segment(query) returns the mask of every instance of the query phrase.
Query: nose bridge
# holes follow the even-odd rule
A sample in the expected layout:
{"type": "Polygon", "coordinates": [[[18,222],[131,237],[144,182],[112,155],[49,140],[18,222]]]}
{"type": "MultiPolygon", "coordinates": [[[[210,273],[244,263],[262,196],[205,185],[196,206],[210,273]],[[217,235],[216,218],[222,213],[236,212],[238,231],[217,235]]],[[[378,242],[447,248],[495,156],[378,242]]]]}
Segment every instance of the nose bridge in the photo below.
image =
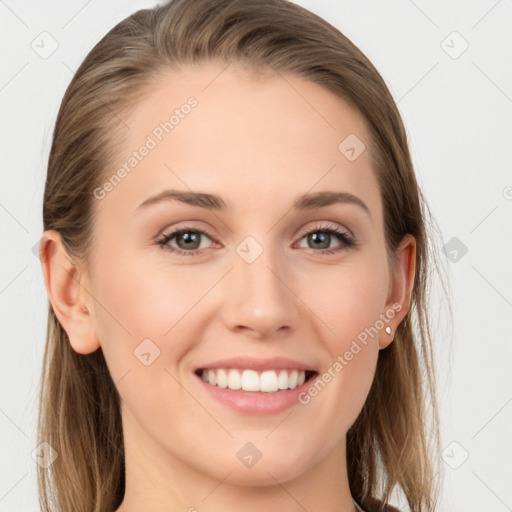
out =
{"type": "Polygon", "coordinates": [[[253,237],[248,236],[237,246],[233,255],[233,270],[230,274],[227,285],[227,294],[224,312],[226,321],[232,329],[244,327],[256,332],[260,335],[270,335],[274,332],[285,327],[290,328],[295,327],[298,316],[296,309],[296,302],[287,282],[292,279],[291,273],[285,269],[287,264],[279,252],[270,247],[266,247],[253,237]]]}

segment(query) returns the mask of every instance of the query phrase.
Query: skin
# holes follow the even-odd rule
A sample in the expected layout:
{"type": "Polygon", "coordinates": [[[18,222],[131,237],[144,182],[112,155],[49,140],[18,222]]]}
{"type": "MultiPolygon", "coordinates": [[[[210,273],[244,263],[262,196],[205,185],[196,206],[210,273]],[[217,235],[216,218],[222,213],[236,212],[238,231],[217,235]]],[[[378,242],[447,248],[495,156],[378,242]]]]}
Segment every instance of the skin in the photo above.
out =
{"type": "MultiPolygon", "coordinates": [[[[415,240],[408,234],[399,246],[393,278],[386,257],[380,189],[370,165],[369,148],[351,162],[337,148],[349,133],[369,143],[368,131],[361,116],[335,95],[318,85],[291,75],[261,77],[233,64],[211,62],[160,77],[149,95],[130,111],[119,166],[141,145],[156,126],[193,95],[199,103],[104,199],[96,201],[95,248],[87,267],[68,258],[57,231],[45,231],[41,248],[45,285],[54,310],[76,352],[87,355],[101,347],[122,400],[127,485],[124,501],[117,512],[158,511],[241,511],[354,510],[346,469],[345,434],[358,416],[368,394],[380,349],[387,347],[408,309],[414,276],[415,240]],[[403,307],[389,322],[391,336],[381,329],[308,405],[297,404],[281,413],[258,416],[241,414],[213,400],[202,389],[192,371],[209,361],[239,355],[262,357],[286,356],[308,363],[323,374],[362,332],[395,304],[403,307]],[[225,211],[213,211],[175,201],[165,201],[136,212],[139,203],[167,188],[218,194],[229,204],[225,211]],[[292,211],[292,203],[300,193],[339,190],[358,196],[368,207],[371,217],[355,204],[338,204],[303,212],[292,211]],[[158,235],[186,225],[208,232],[201,236],[200,254],[181,256],[162,249],[155,240],[158,235]],[[300,234],[319,225],[347,230],[359,244],[329,255],[314,252],[321,244],[300,234]],[[161,353],[148,367],[133,355],[137,345],[149,337],[161,353]],[[264,249],[261,255],[249,265],[235,249],[249,235],[264,249]],[[257,446],[263,457],[250,469],[240,462],[236,454],[248,441],[257,446]]],[[[174,238],[168,245],[190,251],[182,240],[174,238]]],[[[342,247],[344,243],[332,234],[329,248],[342,247]]]]}

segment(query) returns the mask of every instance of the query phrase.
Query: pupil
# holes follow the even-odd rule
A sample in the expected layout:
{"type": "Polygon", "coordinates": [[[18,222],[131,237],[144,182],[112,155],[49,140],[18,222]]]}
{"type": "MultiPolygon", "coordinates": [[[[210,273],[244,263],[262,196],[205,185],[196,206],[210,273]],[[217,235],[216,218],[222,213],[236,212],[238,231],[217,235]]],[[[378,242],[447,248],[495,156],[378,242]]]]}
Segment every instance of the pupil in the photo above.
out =
{"type": "Polygon", "coordinates": [[[190,248],[190,244],[196,242],[197,242],[198,236],[197,232],[196,234],[185,233],[180,236],[185,240],[186,244],[186,246],[190,248]]]}
{"type": "MultiPolygon", "coordinates": [[[[327,248],[329,245],[329,239],[330,235],[323,233],[314,233],[309,236],[311,242],[311,239],[314,243],[318,243],[323,246],[320,248],[327,248]]],[[[184,233],[180,236],[185,242],[186,247],[191,245],[189,244],[197,243],[198,239],[198,233],[184,233]]]]}
{"type": "Polygon", "coordinates": [[[314,233],[309,236],[314,239],[313,240],[313,241],[318,242],[317,238],[320,238],[320,243],[322,243],[326,246],[320,248],[327,248],[329,245],[328,240],[326,244],[325,243],[325,242],[329,236],[328,234],[322,233],[314,233]],[[323,238],[323,243],[322,241],[323,238]]]}

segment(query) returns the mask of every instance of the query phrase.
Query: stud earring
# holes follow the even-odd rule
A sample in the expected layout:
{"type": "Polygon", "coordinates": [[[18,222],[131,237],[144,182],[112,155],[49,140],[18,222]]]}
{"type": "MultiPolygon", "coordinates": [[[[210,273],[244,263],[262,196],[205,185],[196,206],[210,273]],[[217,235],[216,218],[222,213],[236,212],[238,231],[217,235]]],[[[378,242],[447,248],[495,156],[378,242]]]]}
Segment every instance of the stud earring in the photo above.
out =
{"type": "Polygon", "coordinates": [[[385,331],[388,335],[390,335],[392,331],[390,326],[386,326],[385,331]]]}

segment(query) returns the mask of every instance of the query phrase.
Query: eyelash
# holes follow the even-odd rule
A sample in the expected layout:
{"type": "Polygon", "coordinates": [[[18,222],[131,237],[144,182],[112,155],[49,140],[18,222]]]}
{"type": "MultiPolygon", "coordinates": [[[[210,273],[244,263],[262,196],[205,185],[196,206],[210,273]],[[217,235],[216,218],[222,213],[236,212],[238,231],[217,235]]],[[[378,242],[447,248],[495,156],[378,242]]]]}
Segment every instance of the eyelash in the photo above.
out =
{"type": "MultiPolygon", "coordinates": [[[[355,239],[347,233],[336,227],[318,225],[311,229],[301,233],[299,240],[310,234],[320,232],[336,236],[343,244],[337,248],[329,249],[310,249],[316,254],[320,254],[327,255],[337,253],[345,249],[358,246],[355,239]]],[[[157,243],[163,249],[179,255],[188,256],[193,256],[200,252],[200,249],[186,251],[167,245],[168,242],[178,235],[191,232],[203,235],[211,239],[211,237],[205,232],[199,229],[188,227],[184,227],[173,231],[167,234],[163,234],[157,243]]]]}

